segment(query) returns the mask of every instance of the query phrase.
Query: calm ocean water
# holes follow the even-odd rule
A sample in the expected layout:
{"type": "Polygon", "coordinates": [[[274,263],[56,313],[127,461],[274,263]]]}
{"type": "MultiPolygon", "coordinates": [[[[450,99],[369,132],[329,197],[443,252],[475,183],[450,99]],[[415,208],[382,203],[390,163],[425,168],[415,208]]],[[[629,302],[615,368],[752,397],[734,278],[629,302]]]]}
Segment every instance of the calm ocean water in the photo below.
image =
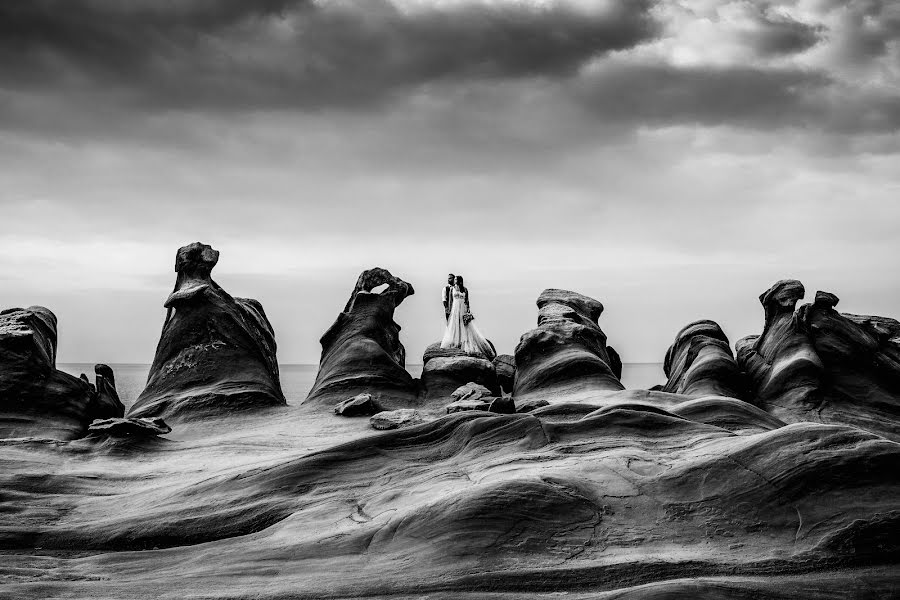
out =
{"type": "MultiPolygon", "coordinates": [[[[294,404],[305,398],[314,383],[318,366],[305,364],[281,364],[280,369],[283,390],[289,403],[294,404]]],[[[146,364],[110,364],[115,373],[118,392],[122,401],[127,407],[131,405],[143,389],[145,385],[150,366],[146,364]]],[[[645,389],[657,384],[664,384],[666,379],[663,373],[661,363],[625,363],[623,367],[622,383],[629,389],[645,389]]],[[[57,365],[59,369],[77,376],[83,373],[87,374],[90,380],[94,380],[93,364],[85,363],[61,363],[57,365]]],[[[415,378],[421,375],[422,365],[408,365],[407,369],[415,378]]]]}

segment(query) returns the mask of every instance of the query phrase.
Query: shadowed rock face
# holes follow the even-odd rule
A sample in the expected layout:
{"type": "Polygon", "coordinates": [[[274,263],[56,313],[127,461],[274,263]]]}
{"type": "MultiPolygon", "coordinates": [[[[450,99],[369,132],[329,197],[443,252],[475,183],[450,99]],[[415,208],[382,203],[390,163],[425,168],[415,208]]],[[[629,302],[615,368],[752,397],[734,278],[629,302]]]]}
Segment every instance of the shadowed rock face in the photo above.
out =
{"type": "Polygon", "coordinates": [[[323,348],[316,380],[304,404],[327,404],[329,408],[339,401],[361,393],[371,393],[378,405],[387,408],[397,408],[414,404],[417,393],[417,384],[405,369],[405,349],[399,338],[400,327],[394,320],[394,311],[406,297],[415,293],[412,285],[394,276],[385,269],[375,268],[362,272],[344,309],[320,340],[323,348]],[[380,293],[372,290],[382,286],[387,286],[380,293]]]}
{"type": "Polygon", "coordinates": [[[493,395],[498,396],[502,393],[494,364],[487,356],[480,354],[468,354],[457,348],[440,348],[440,343],[429,345],[423,356],[423,369],[421,378],[420,407],[439,410],[450,401],[450,397],[456,389],[469,383],[475,383],[486,387],[493,395]]]}
{"type": "Polygon", "coordinates": [[[177,275],[174,289],[164,304],[168,312],[146,387],[129,412],[129,417],[161,417],[175,420],[192,417],[220,415],[249,409],[286,404],[280,384],[273,330],[260,303],[256,300],[232,297],[210,277],[220,254],[208,245],[193,243],[178,250],[175,267],[177,275]]]}
{"type": "Polygon", "coordinates": [[[764,308],[765,322],[763,333],[759,336],[749,336],[736,343],[738,363],[747,376],[753,401],[782,419],[793,420],[792,415],[814,410],[820,403],[820,384],[823,373],[823,366],[809,338],[798,326],[794,314],[796,303],[806,294],[802,283],[796,280],[781,280],[760,296],[760,301],[764,308]]]}
{"type": "Polygon", "coordinates": [[[606,337],[597,322],[604,306],[598,301],[574,292],[548,288],[536,300],[539,311],[537,328],[523,335],[515,351],[516,372],[513,393],[516,398],[524,400],[528,395],[541,394],[551,401],[556,397],[567,396],[570,401],[588,398],[599,392],[617,391],[624,389],[619,379],[621,364],[617,354],[606,345],[606,337]]]}
{"type": "Polygon", "coordinates": [[[797,315],[798,328],[808,335],[825,371],[821,385],[822,400],[815,415],[825,422],[852,424],[900,441],[900,322],[889,318],[843,314],[834,309],[838,302],[836,295],[820,291],[816,293],[815,303],[801,306],[797,315]]]}
{"type": "Polygon", "coordinates": [[[804,292],[800,281],[780,281],[761,297],[766,313],[766,326],[762,336],[753,336],[738,342],[738,361],[747,374],[755,402],[787,422],[810,421],[855,425],[895,440],[900,440],[900,345],[900,323],[888,318],[841,314],[834,309],[839,300],[834,294],[818,291],[814,303],[804,305],[795,311],[794,306],[804,292]]]}
{"type": "Polygon", "coordinates": [[[66,440],[82,437],[93,419],[121,417],[125,411],[116,393],[112,371],[105,365],[97,365],[97,388],[92,387],[85,376],[78,378],[56,369],[57,323],[55,315],[46,308],[35,306],[26,309],[8,309],[0,313],[0,438],[36,437],[66,440]]]}
{"type": "Polygon", "coordinates": [[[738,398],[743,396],[743,379],[733,356],[728,339],[718,324],[709,320],[700,320],[689,324],[678,333],[675,340],[666,353],[664,365],[664,371],[668,379],[662,391],[693,396],[716,395],[738,398]]]}

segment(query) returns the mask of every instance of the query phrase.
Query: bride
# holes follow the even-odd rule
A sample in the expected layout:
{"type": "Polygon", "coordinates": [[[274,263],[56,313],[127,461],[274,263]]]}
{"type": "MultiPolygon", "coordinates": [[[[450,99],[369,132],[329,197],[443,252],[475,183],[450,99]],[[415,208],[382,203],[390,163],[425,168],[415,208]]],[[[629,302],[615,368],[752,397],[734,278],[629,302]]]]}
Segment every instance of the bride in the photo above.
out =
{"type": "Polygon", "coordinates": [[[452,306],[447,325],[441,344],[441,348],[459,348],[468,354],[482,354],[491,359],[497,354],[490,343],[480,332],[474,322],[470,310],[468,289],[464,286],[464,280],[462,276],[456,275],[451,293],[452,297],[452,306]]]}

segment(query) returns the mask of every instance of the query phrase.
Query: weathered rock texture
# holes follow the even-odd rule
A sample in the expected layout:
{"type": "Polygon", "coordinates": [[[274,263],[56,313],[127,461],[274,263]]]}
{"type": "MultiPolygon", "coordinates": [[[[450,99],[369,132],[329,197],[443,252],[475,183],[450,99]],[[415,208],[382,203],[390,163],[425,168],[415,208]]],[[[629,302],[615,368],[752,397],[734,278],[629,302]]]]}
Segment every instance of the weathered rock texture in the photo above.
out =
{"type": "Polygon", "coordinates": [[[129,417],[162,417],[175,420],[219,415],[286,404],[280,385],[274,333],[261,304],[257,300],[232,297],[210,277],[220,254],[208,245],[193,243],[178,250],[175,263],[176,281],[173,291],[165,302],[167,316],[145,388],[129,411],[129,417]]]}
{"type": "Polygon", "coordinates": [[[662,391],[693,396],[715,395],[741,398],[744,394],[744,384],[742,375],[735,360],[727,337],[716,322],[708,320],[701,320],[689,324],[680,331],[665,355],[664,371],[668,379],[662,391]]]}
{"type": "MultiPolygon", "coordinates": [[[[896,500],[900,491],[900,445],[854,427],[804,423],[782,426],[752,407],[728,417],[737,432],[705,422],[719,409],[671,393],[646,396],[679,398],[669,409],[627,401],[599,408],[571,420],[536,414],[498,415],[471,410],[396,431],[361,434],[357,421],[318,414],[274,416],[258,431],[234,420],[225,445],[219,435],[144,449],[139,461],[67,448],[4,447],[0,476],[5,502],[0,515],[0,596],[25,599],[55,597],[126,598],[159,597],[286,598],[302,590],[304,597],[437,597],[546,598],[695,598],[892,598],[900,585],[900,515],[896,500]],[[325,422],[344,427],[317,434],[325,422]],[[282,442],[261,445],[261,434],[282,442]]],[[[740,401],[724,398],[720,406],[740,405],[740,401]]]]}
{"type": "Polygon", "coordinates": [[[446,401],[459,387],[471,382],[483,386],[488,389],[493,396],[499,396],[501,392],[493,365],[489,360],[464,355],[460,356],[433,358],[424,364],[421,381],[424,392],[424,403],[429,406],[433,405],[435,400],[441,400],[446,401]]]}
{"type": "Polygon", "coordinates": [[[571,400],[588,399],[597,394],[625,389],[620,382],[621,364],[618,355],[607,346],[606,337],[597,322],[604,306],[598,301],[574,292],[548,288],[537,298],[538,313],[537,328],[523,335],[515,351],[516,374],[513,393],[518,401],[537,394],[551,401],[566,396],[571,400]]]}
{"type": "Polygon", "coordinates": [[[57,319],[51,311],[43,307],[35,306],[26,309],[13,308],[0,312],[0,438],[39,437],[66,440],[82,437],[93,419],[123,416],[124,408],[117,396],[112,371],[105,365],[97,365],[96,388],[90,384],[85,376],[78,378],[56,369],[57,319]]]}
{"type": "Polygon", "coordinates": [[[512,393],[514,386],[516,367],[514,356],[508,355],[498,355],[492,360],[496,373],[498,382],[503,392],[512,393]]]}
{"type": "Polygon", "coordinates": [[[401,328],[394,320],[394,311],[404,299],[414,293],[412,285],[394,276],[385,269],[375,268],[362,272],[344,309],[321,339],[322,353],[317,378],[304,404],[333,406],[337,402],[361,393],[371,393],[380,407],[397,408],[414,404],[418,393],[417,383],[405,369],[405,349],[399,338],[401,328]],[[380,293],[372,290],[387,285],[380,293]]]}
{"type": "Polygon", "coordinates": [[[333,412],[338,415],[347,417],[366,416],[371,416],[381,411],[381,409],[375,401],[370,393],[363,393],[343,401],[336,405],[333,412]]]}
{"type": "MultiPolygon", "coordinates": [[[[881,418],[883,432],[898,422],[888,400],[895,396],[897,323],[888,319],[837,314],[833,295],[819,294],[817,303],[792,313],[798,286],[788,281],[764,296],[768,325],[762,337],[742,345],[744,361],[753,368],[751,384],[768,399],[758,405],[720,394],[701,395],[619,389],[614,359],[595,323],[600,303],[568,293],[549,292],[538,328],[522,341],[516,387],[528,382],[534,391],[497,410],[532,410],[526,414],[495,414],[477,409],[444,416],[409,408],[375,414],[368,420],[336,418],[331,410],[305,410],[302,406],[178,428],[179,435],[157,443],[0,441],[0,598],[94,598],[308,598],[569,598],[581,600],[896,598],[900,589],[900,444],[868,430],[881,418]],[[776,407],[788,417],[842,420],[852,424],[786,423],[763,408],[776,407]]],[[[361,346],[359,361],[324,361],[346,380],[359,371],[375,394],[377,380],[396,395],[398,380],[381,374],[402,363],[396,337],[380,342],[393,310],[361,293],[356,301],[380,305],[367,318],[348,304],[345,344],[361,346]]],[[[719,338],[714,328],[704,324],[676,339],[669,372],[686,389],[721,386],[719,344],[702,344],[697,356],[687,361],[693,337],[719,338]]]]}
{"type": "Polygon", "coordinates": [[[834,310],[839,300],[834,294],[818,291],[813,304],[806,304],[795,310],[796,302],[804,296],[804,286],[797,280],[785,280],[777,283],[759,298],[765,309],[765,327],[762,335],[748,337],[738,342],[738,362],[748,375],[753,402],[787,422],[808,421],[854,425],[900,441],[900,324],[888,318],[842,314],[834,310]]]}
{"type": "Polygon", "coordinates": [[[90,435],[97,437],[128,438],[149,438],[170,433],[172,429],[160,418],[109,418],[111,419],[95,420],[88,429],[90,435]]]}

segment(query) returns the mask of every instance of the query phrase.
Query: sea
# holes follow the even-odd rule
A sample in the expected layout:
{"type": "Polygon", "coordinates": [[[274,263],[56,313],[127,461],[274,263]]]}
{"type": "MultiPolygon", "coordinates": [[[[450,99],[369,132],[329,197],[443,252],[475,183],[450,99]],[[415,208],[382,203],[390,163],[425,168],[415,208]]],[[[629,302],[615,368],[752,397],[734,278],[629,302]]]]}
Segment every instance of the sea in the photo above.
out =
{"type": "MultiPolygon", "coordinates": [[[[313,386],[319,365],[307,364],[279,364],[282,388],[289,404],[297,404],[305,398],[313,386]]],[[[150,364],[110,364],[115,374],[117,391],[123,404],[128,408],[134,402],[145,386],[150,367],[150,364]]],[[[662,363],[624,363],[621,382],[629,389],[646,389],[658,384],[664,384],[666,380],[662,363]]],[[[90,380],[94,381],[94,365],[90,363],[58,363],[57,368],[73,375],[78,376],[83,373],[87,374],[90,380]]],[[[423,365],[407,365],[407,369],[413,377],[420,377],[423,365]]]]}

